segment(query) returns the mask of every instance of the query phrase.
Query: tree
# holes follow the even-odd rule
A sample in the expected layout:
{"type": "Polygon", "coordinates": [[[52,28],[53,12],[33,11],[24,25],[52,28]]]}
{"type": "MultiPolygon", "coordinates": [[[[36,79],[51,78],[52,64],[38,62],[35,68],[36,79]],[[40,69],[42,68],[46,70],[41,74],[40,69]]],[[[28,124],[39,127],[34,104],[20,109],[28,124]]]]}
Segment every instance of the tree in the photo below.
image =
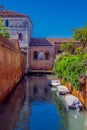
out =
{"type": "Polygon", "coordinates": [[[4,23],[2,18],[0,16],[0,35],[4,36],[5,38],[9,38],[8,28],[6,27],[4,27],[4,23]]]}
{"type": "Polygon", "coordinates": [[[81,47],[76,47],[75,49],[75,53],[78,54],[82,53],[83,48],[81,47]]]}
{"type": "Polygon", "coordinates": [[[73,30],[74,34],[73,37],[75,40],[79,40],[81,44],[82,42],[83,45],[83,51],[86,46],[87,42],[87,25],[84,27],[79,29],[75,29],[73,30]]]}
{"type": "Polygon", "coordinates": [[[69,43],[61,43],[60,48],[61,51],[72,53],[73,49],[73,43],[71,42],[67,42],[69,43]]]}

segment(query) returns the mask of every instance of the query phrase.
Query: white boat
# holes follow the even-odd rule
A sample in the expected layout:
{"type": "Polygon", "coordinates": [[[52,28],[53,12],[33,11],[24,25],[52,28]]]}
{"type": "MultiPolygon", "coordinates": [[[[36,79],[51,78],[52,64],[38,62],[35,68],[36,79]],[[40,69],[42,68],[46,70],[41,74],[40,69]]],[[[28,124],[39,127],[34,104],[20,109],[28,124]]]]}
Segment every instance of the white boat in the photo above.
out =
{"type": "Polygon", "coordinates": [[[70,92],[66,86],[62,85],[58,85],[57,87],[57,91],[58,91],[60,95],[64,95],[68,93],[70,93],[70,92]]]}
{"type": "Polygon", "coordinates": [[[68,95],[65,95],[64,99],[69,109],[80,109],[78,110],[83,109],[84,109],[84,107],[78,98],[76,97],[71,94],[66,94],[68,95]]]}
{"type": "Polygon", "coordinates": [[[55,86],[60,85],[60,80],[49,80],[48,83],[48,85],[55,87],[55,86]]]}
{"type": "Polygon", "coordinates": [[[52,91],[56,91],[56,87],[52,87],[51,90],[52,91]]]}

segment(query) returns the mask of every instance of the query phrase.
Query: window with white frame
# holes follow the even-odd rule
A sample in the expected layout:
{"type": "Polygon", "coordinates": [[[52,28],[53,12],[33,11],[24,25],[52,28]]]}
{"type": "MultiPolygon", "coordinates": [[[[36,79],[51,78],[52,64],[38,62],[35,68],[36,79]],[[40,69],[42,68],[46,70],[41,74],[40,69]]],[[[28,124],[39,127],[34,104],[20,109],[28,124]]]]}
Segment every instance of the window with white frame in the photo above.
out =
{"type": "Polygon", "coordinates": [[[19,22],[19,27],[22,27],[23,23],[22,19],[20,19],[19,22]]]}
{"type": "Polygon", "coordinates": [[[15,27],[18,27],[18,21],[19,20],[15,19],[15,27]]]}
{"type": "Polygon", "coordinates": [[[14,22],[12,18],[10,21],[10,27],[13,27],[14,26],[14,22]]]}
{"type": "Polygon", "coordinates": [[[44,52],[39,52],[39,60],[44,60],[44,52]]]}
{"type": "Polygon", "coordinates": [[[27,21],[24,21],[23,23],[23,27],[25,27],[26,29],[27,25],[27,21]]]}

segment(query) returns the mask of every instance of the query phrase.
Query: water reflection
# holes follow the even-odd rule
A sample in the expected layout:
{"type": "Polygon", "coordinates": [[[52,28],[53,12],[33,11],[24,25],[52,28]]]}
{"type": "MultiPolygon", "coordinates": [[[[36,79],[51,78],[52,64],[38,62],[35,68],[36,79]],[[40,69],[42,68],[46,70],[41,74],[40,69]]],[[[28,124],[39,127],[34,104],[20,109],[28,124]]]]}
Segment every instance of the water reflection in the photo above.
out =
{"type": "MultiPolygon", "coordinates": [[[[40,76],[42,77],[36,76],[29,76],[31,77],[26,77],[26,92],[25,99],[23,103],[23,105],[20,112],[20,115],[17,121],[16,120],[16,124],[14,130],[20,130],[18,129],[27,130],[49,130],[47,129],[54,130],[58,130],[58,124],[60,121],[60,117],[58,117],[57,111],[54,103],[53,102],[52,98],[51,89],[48,85],[48,80],[46,76],[40,76]]],[[[63,128],[62,130],[64,130],[63,128]]]]}
{"type": "Polygon", "coordinates": [[[29,81],[27,77],[25,77],[25,89],[26,87],[25,99],[22,106],[20,111],[20,115],[16,122],[15,129],[14,130],[18,129],[19,128],[23,129],[24,130],[29,130],[30,129],[29,125],[30,127],[30,122],[31,108],[31,103],[29,101],[29,81]]]}
{"type": "Polygon", "coordinates": [[[84,130],[87,130],[87,111],[85,111],[84,115],[85,113],[85,123],[84,121],[85,125],[84,124],[85,128],[84,130]]]}
{"type": "Polygon", "coordinates": [[[5,101],[0,107],[0,130],[13,130],[14,128],[15,121],[18,116],[19,118],[19,113],[17,112],[19,112],[24,99],[25,93],[26,93],[25,90],[25,86],[24,88],[25,84],[25,79],[23,79],[16,89],[16,91],[14,90],[11,95],[7,98],[9,99],[5,101]]]}
{"type": "Polygon", "coordinates": [[[46,76],[31,76],[29,79],[29,97],[33,100],[39,99],[44,100],[51,98],[51,90],[49,86],[48,85],[48,80],[46,76]]]}
{"type": "Polygon", "coordinates": [[[76,111],[71,111],[67,112],[63,104],[60,99],[60,98],[57,97],[56,94],[51,92],[51,88],[48,85],[48,79],[54,78],[53,77],[46,75],[44,76],[27,76],[21,81],[17,87],[10,96],[6,102],[0,106],[0,130],[87,130],[87,116],[86,118],[87,113],[86,112],[82,113],[81,111],[77,116],[75,112],[76,111]],[[76,116],[77,118],[74,117],[76,116]]]}
{"type": "Polygon", "coordinates": [[[84,114],[86,113],[82,112],[77,113],[76,111],[72,110],[67,111],[64,106],[64,105],[61,100],[61,98],[58,98],[55,93],[53,93],[53,97],[57,108],[58,110],[58,114],[59,114],[61,118],[61,123],[62,121],[66,129],[67,130],[87,130],[84,128],[85,126],[84,122],[85,124],[85,115],[84,114]]]}

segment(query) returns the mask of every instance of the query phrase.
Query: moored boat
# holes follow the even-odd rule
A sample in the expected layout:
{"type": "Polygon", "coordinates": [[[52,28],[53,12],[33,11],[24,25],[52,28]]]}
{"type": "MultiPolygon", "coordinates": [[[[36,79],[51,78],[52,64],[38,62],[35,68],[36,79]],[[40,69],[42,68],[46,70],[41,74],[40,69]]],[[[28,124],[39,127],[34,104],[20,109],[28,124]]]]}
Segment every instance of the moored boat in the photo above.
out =
{"type": "Polygon", "coordinates": [[[66,86],[62,85],[58,85],[57,88],[58,93],[59,91],[59,95],[64,95],[68,93],[70,93],[70,92],[66,86]]]}
{"type": "Polygon", "coordinates": [[[81,103],[79,99],[71,94],[66,94],[64,97],[64,99],[69,109],[82,110],[84,109],[84,107],[82,103],[81,103]]]}
{"type": "Polygon", "coordinates": [[[58,85],[60,85],[60,80],[49,80],[48,83],[48,85],[55,87],[58,85]]]}

